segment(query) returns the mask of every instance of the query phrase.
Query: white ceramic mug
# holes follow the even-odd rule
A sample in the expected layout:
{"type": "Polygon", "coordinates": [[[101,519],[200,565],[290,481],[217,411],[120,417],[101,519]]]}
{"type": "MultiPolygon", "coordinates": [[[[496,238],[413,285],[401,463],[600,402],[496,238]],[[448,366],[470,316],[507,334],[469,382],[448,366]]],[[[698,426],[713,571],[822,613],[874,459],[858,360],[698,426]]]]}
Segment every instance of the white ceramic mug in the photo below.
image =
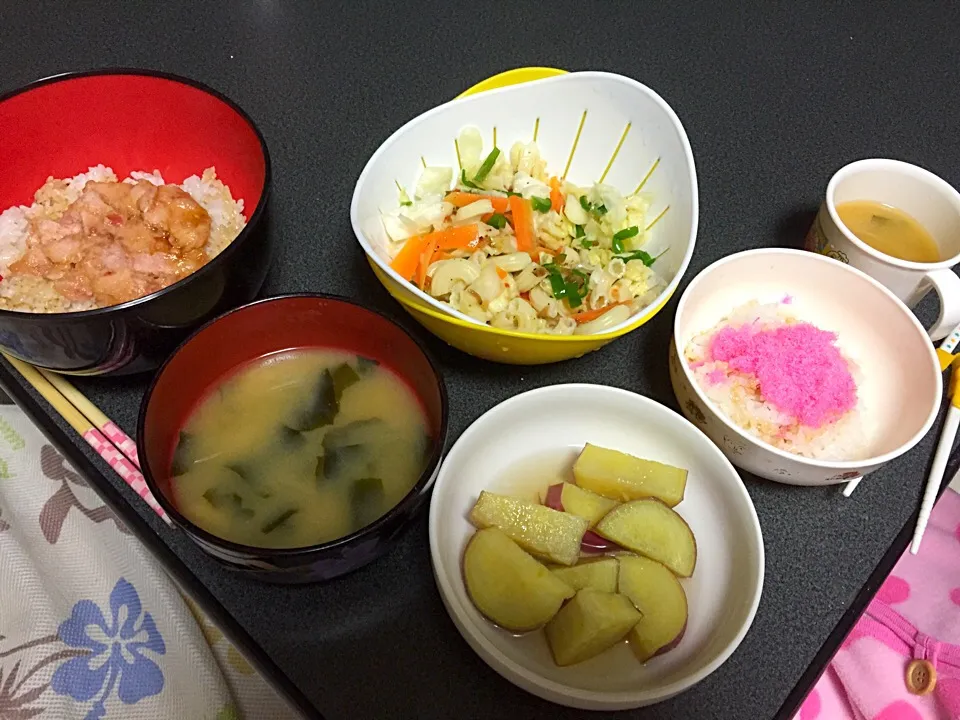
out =
{"type": "Polygon", "coordinates": [[[805,248],[844,262],[875,278],[912,309],[934,288],[940,299],[940,315],[928,332],[932,340],[944,339],[960,322],[960,278],[951,268],[960,261],[960,194],[944,180],[924,169],[904,162],[887,159],[865,159],[846,165],[832,177],[827,187],[826,196],[805,241],[805,248]],[[933,264],[902,260],[882,253],[860,240],[841,222],[836,209],[837,205],[854,200],[871,200],[898,208],[910,214],[924,226],[937,243],[941,260],[933,264]]]}

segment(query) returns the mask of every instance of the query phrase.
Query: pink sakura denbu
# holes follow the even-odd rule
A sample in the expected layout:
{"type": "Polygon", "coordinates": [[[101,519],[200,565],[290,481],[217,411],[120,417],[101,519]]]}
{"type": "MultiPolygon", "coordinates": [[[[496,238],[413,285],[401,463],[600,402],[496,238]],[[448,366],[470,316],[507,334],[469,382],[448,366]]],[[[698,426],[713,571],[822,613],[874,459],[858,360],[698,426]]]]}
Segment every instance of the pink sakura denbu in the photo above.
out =
{"type": "MultiPolygon", "coordinates": [[[[709,362],[723,362],[733,372],[756,377],[761,396],[778,410],[806,426],[818,428],[837,419],[856,405],[857,399],[856,385],[847,363],[836,346],[836,334],[819,329],[808,323],[797,323],[772,329],[758,330],[753,324],[736,327],[724,327],[711,337],[705,358],[709,362]]],[[[707,381],[715,385],[727,379],[727,373],[717,369],[707,374],[707,381]]]]}

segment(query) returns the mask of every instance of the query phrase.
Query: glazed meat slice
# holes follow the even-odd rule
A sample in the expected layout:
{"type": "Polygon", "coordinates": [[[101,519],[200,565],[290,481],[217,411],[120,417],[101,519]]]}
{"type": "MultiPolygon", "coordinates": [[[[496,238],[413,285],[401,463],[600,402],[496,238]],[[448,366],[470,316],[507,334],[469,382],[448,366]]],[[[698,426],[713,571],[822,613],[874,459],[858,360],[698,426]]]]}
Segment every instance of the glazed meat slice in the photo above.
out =
{"type": "Polygon", "coordinates": [[[54,289],[66,298],[75,301],[95,300],[98,305],[106,306],[129,301],[164,288],[202,267],[208,260],[204,248],[210,237],[211,216],[187,193],[175,185],[158,186],[142,180],[135,182],[88,182],[76,201],[69,206],[58,219],[42,218],[32,221],[24,255],[10,266],[11,273],[44,277],[54,283],[54,289]]]}
{"type": "Polygon", "coordinates": [[[150,225],[168,234],[172,244],[184,250],[203,248],[209,239],[211,224],[211,216],[190,195],[177,186],[165,185],[159,188],[153,203],[144,213],[144,220],[150,225]]]}

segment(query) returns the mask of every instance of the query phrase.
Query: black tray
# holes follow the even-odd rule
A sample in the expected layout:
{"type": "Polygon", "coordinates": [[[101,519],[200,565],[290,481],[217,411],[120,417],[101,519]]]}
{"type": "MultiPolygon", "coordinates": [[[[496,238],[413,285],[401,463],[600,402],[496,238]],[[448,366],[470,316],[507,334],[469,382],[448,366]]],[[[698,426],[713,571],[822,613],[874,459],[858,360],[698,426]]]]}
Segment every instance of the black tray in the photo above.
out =
{"type": "MultiPolygon", "coordinates": [[[[450,440],[489,407],[523,390],[559,382],[597,382],[635,390],[675,408],[667,373],[666,350],[676,298],[642,329],[581,360],[537,368],[499,366],[474,360],[437,342],[409,321],[376,282],[353,238],[347,213],[353,185],[368,155],[401,123],[489,75],[522,64],[609,70],[637,78],[657,90],[677,111],[691,139],[700,179],[701,221],[696,253],[685,280],[718,258],[751,247],[799,244],[832,172],[850,160],[869,155],[897,157],[924,165],[957,186],[960,182],[960,152],[954,124],[960,89],[946,73],[960,47],[956,34],[960,6],[945,4],[903,12],[853,6],[825,11],[819,4],[715,3],[573,2],[449,5],[413,2],[333,4],[172,0],[163,4],[111,1],[70,6],[43,1],[21,5],[0,23],[0,92],[54,72],[112,65],[150,67],[197,78],[230,96],[249,112],[266,136],[275,165],[271,224],[279,249],[264,290],[268,294],[314,290],[349,295],[398,318],[429,345],[446,373],[452,407],[450,440]]],[[[326,585],[299,588],[273,587],[241,580],[210,561],[181,534],[165,527],[5,364],[0,364],[0,382],[149,547],[267,676],[312,717],[343,718],[581,718],[583,713],[550,705],[513,687],[484,665],[455,631],[435,590],[429,562],[425,513],[389,555],[361,571],[326,585]]],[[[766,582],[756,621],[737,652],[717,672],[683,695],[657,706],[612,715],[625,718],[789,718],[907,544],[940,424],[913,452],[868,477],[849,500],[837,488],[801,489],[743,477],[760,517],[766,548],[766,582]]],[[[77,387],[131,434],[147,378],[76,380],[77,387]]],[[[953,457],[946,477],[960,465],[953,457]]]]}

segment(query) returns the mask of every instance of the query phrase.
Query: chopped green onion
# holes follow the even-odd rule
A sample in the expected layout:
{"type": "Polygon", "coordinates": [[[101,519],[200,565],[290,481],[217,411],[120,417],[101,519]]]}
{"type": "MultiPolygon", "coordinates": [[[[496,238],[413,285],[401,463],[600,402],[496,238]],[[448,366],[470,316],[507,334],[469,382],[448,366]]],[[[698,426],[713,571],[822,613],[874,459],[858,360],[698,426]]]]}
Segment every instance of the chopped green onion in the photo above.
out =
{"type": "Polygon", "coordinates": [[[649,267],[666,252],[666,248],[661,254],[655,257],[650,256],[647,252],[640,250],[635,251],[627,255],[618,255],[624,262],[628,262],[632,260],[640,260],[648,267],[649,267]]]}
{"type": "Polygon", "coordinates": [[[548,278],[550,283],[553,296],[557,299],[561,299],[565,297],[567,292],[567,287],[560,272],[556,269],[556,265],[549,268],[549,273],[548,278]]]}
{"type": "Polygon", "coordinates": [[[523,196],[519,193],[507,190],[504,192],[507,197],[514,196],[521,197],[523,196]]]}
{"type": "Polygon", "coordinates": [[[585,239],[581,241],[581,247],[588,249],[592,247],[596,244],[596,241],[592,241],[585,239]]]}
{"type": "Polygon", "coordinates": [[[476,189],[481,189],[478,185],[467,179],[465,169],[461,169],[461,184],[466,187],[476,189]]]}
{"type": "Polygon", "coordinates": [[[489,225],[497,229],[502,229],[506,226],[507,222],[506,218],[503,214],[495,213],[490,216],[486,222],[489,225]]]}
{"type": "Polygon", "coordinates": [[[408,201],[401,201],[399,204],[402,206],[411,206],[413,205],[412,201],[408,201]]]}
{"type": "Polygon", "coordinates": [[[607,213],[607,208],[602,204],[595,205],[589,202],[585,194],[579,198],[580,205],[586,212],[601,216],[607,213]]]}
{"type": "Polygon", "coordinates": [[[481,183],[487,176],[492,169],[496,161],[500,154],[500,148],[494,147],[483,162],[475,175],[473,181],[476,183],[481,183]]]}
{"type": "Polygon", "coordinates": [[[578,286],[574,283],[570,282],[566,284],[567,293],[566,298],[568,303],[571,308],[578,308],[582,303],[582,299],[578,291],[578,286]]]}
{"type": "Polygon", "coordinates": [[[612,238],[612,248],[615,253],[622,253],[624,249],[623,241],[636,236],[639,234],[639,228],[636,226],[632,226],[616,232],[612,238]]]}
{"type": "Polygon", "coordinates": [[[548,198],[543,198],[535,196],[531,196],[531,201],[533,209],[541,213],[547,213],[551,208],[551,200],[548,198]]]}
{"type": "Polygon", "coordinates": [[[585,235],[584,227],[581,225],[576,225],[575,228],[575,237],[578,238],[584,237],[585,235]]]}

